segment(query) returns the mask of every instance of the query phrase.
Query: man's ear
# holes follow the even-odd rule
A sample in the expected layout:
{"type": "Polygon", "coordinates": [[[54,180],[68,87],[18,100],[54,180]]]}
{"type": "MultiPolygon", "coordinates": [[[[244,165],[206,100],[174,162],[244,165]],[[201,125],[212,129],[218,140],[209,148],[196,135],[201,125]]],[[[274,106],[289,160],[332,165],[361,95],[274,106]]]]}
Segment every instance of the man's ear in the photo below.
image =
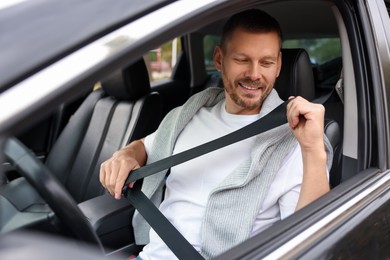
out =
{"type": "Polygon", "coordinates": [[[219,45],[217,45],[214,50],[214,55],[213,57],[214,65],[217,71],[221,71],[222,65],[223,52],[221,46],[219,45]]]}
{"type": "Polygon", "coordinates": [[[276,78],[279,77],[281,69],[282,63],[282,52],[280,51],[278,59],[278,66],[277,71],[276,78]]]}

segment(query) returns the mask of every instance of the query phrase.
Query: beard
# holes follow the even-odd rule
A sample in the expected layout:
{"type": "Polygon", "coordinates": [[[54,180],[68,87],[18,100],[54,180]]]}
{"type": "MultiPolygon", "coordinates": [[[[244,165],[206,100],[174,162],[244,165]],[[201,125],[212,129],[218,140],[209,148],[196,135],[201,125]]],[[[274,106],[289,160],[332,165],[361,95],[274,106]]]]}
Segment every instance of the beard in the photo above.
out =
{"type": "Polygon", "coordinates": [[[234,81],[232,85],[228,79],[224,80],[223,81],[224,88],[234,103],[242,108],[251,109],[261,108],[263,102],[272,90],[272,87],[268,86],[259,80],[254,81],[249,78],[245,77],[246,78],[241,78],[234,81]],[[236,89],[243,84],[252,88],[262,89],[263,93],[256,101],[256,95],[251,94],[247,93],[242,96],[238,95],[238,91],[236,89]]]}

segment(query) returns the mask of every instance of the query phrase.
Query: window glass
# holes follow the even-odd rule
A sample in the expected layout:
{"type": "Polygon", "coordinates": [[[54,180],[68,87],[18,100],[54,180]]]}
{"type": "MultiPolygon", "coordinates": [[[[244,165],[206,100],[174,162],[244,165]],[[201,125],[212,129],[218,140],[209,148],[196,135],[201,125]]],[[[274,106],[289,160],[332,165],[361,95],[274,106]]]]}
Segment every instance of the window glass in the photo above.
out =
{"type": "Polygon", "coordinates": [[[216,72],[213,61],[213,55],[215,46],[219,44],[220,42],[220,38],[219,36],[211,35],[206,35],[203,39],[203,46],[205,67],[208,74],[212,74],[216,72]]]}
{"type": "Polygon", "coordinates": [[[177,61],[179,54],[181,51],[181,43],[180,38],[176,38],[170,41],[169,41],[144,55],[144,59],[149,73],[150,82],[157,82],[163,80],[169,79],[172,75],[172,71],[177,61]]]}
{"type": "Polygon", "coordinates": [[[320,65],[330,61],[341,56],[341,46],[339,38],[321,38],[319,39],[297,39],[287,40],[283,42],[283,48],[304,48],[308,53],[310,57],[312,64],[316,65],[320,65]]]}

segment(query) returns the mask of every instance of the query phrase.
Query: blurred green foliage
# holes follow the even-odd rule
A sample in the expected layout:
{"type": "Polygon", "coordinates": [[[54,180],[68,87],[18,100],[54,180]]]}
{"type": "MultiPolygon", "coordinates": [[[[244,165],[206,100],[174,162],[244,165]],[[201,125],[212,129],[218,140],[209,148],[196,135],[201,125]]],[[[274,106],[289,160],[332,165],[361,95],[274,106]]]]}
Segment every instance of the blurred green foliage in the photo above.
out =
{"type": "MultiPolygon", "coordinates": [[[[161,60],[164,61],[171,62],[172,56],[172,47],[173,41],[168,41],[168,42],[162,45],[161,48],[161,60]]],[[[181,49],[181,44],[180,37],[177,41],[177,51],[178,53],[181,49]]]]}
{"type": "Polygon", "coordinates": [[[329,61],[333,59],[341,56],[341,46],[339,38],[322,38],[318,39],[302,39],[288,40],[283,43],[283,48],[304,48],[308,53],[310,57],[312,63],[317,65],[322,64],[329,61]]]}

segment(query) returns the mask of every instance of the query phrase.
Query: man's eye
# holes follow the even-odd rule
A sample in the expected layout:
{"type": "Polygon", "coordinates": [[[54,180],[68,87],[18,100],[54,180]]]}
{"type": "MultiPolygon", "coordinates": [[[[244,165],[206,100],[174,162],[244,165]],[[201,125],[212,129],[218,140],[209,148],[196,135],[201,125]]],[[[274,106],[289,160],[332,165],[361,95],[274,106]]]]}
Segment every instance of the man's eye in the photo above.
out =
{"type": "Polygon", "coordinates": [[[235,61],[239,63],[246,63],[247,61],[247,59],[240,59],[236,58],[235,61]]]}
{"type": "Polygon", "coordinates": [[[270,67],[274,65],[276,63],[268,61],[264,61],[260,63],[262,64],[261,65],[264,67],[270,67]]]}

